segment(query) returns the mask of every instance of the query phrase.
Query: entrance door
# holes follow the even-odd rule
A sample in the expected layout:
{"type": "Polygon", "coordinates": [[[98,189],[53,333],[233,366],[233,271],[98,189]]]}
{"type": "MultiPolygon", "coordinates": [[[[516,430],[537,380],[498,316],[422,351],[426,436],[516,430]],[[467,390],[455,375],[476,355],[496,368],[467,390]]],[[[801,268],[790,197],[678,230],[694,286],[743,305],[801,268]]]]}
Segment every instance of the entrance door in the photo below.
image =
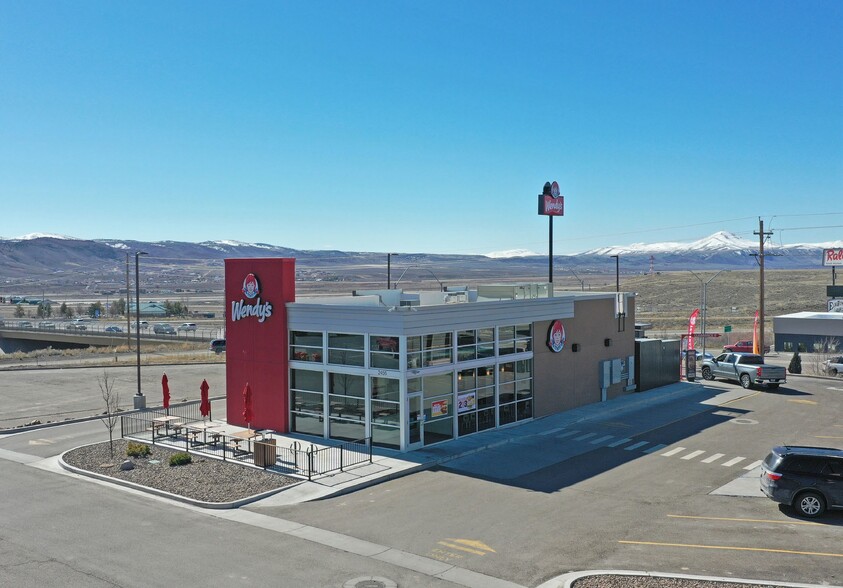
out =
{"type": "Polygon", "coordinates": [[[406,409],[407,420],[406,424],[408,433],[407,444],[407,450],[417,449],[423,446],[423,427],[422,394],[417,393],[407,395],[407,411],[406,409]]]}

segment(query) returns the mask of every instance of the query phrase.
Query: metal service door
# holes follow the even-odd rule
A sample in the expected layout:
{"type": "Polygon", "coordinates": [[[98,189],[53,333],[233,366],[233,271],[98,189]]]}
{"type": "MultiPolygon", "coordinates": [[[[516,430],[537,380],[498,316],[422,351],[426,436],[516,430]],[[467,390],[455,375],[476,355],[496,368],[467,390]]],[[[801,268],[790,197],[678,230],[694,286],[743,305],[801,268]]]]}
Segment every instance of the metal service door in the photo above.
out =
{"type": "Polygon", "coordinates": [[[422,394],[420,393],[407,394],[407,408],[406,412],[407,418],[407,429],[408,433],[407,444],[407,450],[417,449],[423,446],[423,425],[422,394]]]}

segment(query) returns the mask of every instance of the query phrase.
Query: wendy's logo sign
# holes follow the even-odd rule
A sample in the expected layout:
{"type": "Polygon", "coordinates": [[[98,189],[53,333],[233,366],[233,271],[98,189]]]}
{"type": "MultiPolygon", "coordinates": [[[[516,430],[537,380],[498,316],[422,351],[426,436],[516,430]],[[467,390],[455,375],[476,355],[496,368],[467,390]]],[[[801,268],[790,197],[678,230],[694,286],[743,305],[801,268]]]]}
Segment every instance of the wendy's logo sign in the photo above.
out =
{"type": "Polygon", "coordinates": [[[243,282],[242,291],[243,295],[249,300],[254,300],[254,304],[247,304],[245,300],[232,301],[232,310],[231,315],[232,321],[237,321],[250,316],[254,316],[258,317],[258,322],[262,323],[272,315],[272,305],[268,302],[261,302],[260,293],[260,284],[258,278],[252,273],[248,273],[243,282]]]}
{"type": "Polygon", "coordinates": [[[250,300],[255,298],[260,292],[260,288],[259,283],[255,275],[251,273],[249,273],[244,280],[242,290],[243,294],[250,300]]]}
{"type": "Polygon", "coordinates": [[[560,320],[556,320],[551,323],[548,333],[547,345],[555,353],[561,352],[564,347],[566,339],[565,329],[560,320]]]}

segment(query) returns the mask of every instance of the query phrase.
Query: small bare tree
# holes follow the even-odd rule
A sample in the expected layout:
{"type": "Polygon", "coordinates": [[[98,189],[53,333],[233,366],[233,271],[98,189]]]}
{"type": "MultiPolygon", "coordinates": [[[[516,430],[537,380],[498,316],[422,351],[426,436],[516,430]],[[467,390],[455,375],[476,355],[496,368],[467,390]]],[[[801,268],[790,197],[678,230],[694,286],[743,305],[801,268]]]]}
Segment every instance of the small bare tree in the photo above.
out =
{"type": "Polygon", "coordinates": [[[105,402],[106,408],[104,415],[101,419],[109,431],[109,442],[110,454],[112,458],[114,457],[113,438],[113,431],[118,421],[120,409],[119,408],[119,392],[114,390],[114,379],[109,375],[107,371],[104,371],[102,377],[97,377],[97,381],[100,388],[103,400],[105,402]]]}

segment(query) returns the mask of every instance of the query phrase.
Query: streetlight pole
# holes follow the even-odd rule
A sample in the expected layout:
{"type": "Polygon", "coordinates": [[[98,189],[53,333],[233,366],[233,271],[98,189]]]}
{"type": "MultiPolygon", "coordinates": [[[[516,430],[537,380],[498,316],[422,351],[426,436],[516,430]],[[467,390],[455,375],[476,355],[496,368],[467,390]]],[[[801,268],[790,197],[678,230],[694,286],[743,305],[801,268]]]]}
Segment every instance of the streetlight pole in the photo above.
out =
{"type": "Polygon", "coordinates": [[[720,270],[712,276],[709,280],[705,281],[692,271],[688,270],[700,281],[702,288],[701,308],[702,314],[702,330],[701,328],[703,342],[702,346],[703,359],[705,356],[707,337],[706,326],[707,304],[707,285],[717,277],[721,273],[729,270],[720,270]]]}
{"type": "Polygon", "coordinates": [[[619,255],[611,255],[610,257],[614,258],[616,262],[616,292],[620,292],[619,285],[619,255]]]}
{"type": "Polygon", "coordinates": [[[137,363],[137,393],[134,400],[135,408],[145,408],[145,399],[141,391],[141,361],[140,356],[141,352],[140,347],[140,311],[139,288],[139,256],[148,254],[142,251],[137,251],[135,254],[135,260],[136,312],[136,341],[137,363]]]}
{"type": "Polygon", "coordinates": [[[387,289],[392,289],[391,278],[391,257],[399,255],[396,253],[388,253],[387,256],[388,263],[387,268],[387,289]]]}

